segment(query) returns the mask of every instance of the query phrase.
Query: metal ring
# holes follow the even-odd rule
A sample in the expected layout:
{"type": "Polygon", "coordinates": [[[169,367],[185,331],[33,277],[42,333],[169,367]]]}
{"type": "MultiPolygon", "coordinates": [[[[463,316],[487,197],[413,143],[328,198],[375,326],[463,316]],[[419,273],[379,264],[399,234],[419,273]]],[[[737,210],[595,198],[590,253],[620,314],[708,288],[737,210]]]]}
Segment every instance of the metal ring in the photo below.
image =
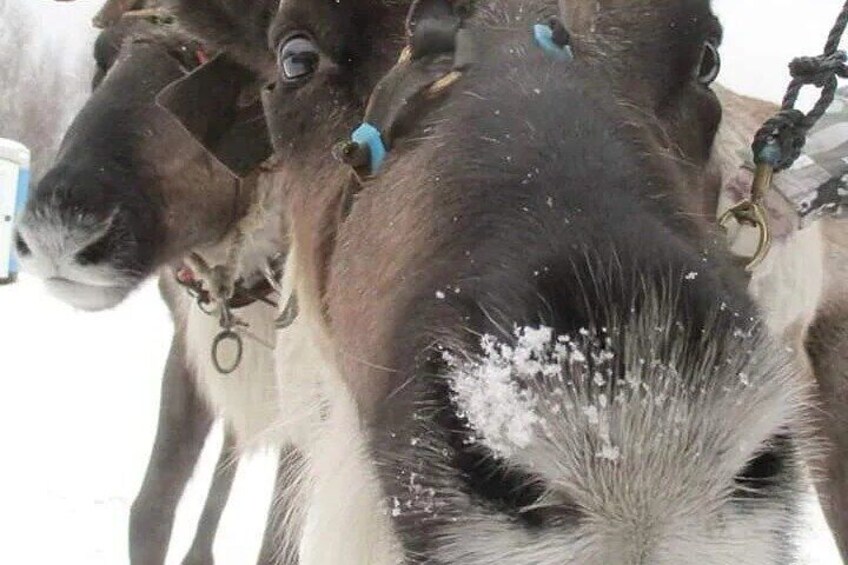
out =
{"type": "Polygon", "coordinates": [[[228,329],[219,333],[212,342],[211,356],[213,364],[218,372],[223,375],[228,375],[235,371],[239,366],[242,360],[243,354],[243,340],[237,333],[228,329]],[[220,347],[227,341],[232,341],[235,343],[236,353],[234,361],[225,367],[221,362],[220,355],[220,347]]]}

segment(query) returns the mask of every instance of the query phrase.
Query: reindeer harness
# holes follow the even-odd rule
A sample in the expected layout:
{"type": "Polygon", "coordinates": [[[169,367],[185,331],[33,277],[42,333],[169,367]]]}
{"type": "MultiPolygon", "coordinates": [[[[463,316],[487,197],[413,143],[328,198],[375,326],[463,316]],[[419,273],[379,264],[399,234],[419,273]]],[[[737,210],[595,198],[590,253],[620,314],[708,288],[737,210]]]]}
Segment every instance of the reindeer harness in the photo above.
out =
{"type": "MultiPolygon", "coordinates": [[[[749,197],[726,211],[719,219],[719,224],[727,230],[731,220],[757,229],[759,239],[756,250],[746,268],[750,272],[763,261],[770,247],[772,234],[769,224],[769,215],[765,205],[766,195],[774,184],[775,174],[790,169],[800,158],[810,132],[834,102],[838,86],[838,78],[848,78],[848,54],[837,49],[848,25],[848,1],[846,1],[828,37],[823,54],[815,57],[798,57],[789,64],[792,79],[784,98],[780,112],[765,123],[757,133],[752,145],[754,172],[749,197]],[[814,86],[821,89],[821,95],[814,107],[806,114],[795,108],[801,89],[805,86],[814,86]]],[[[799,199],[796,191],[784,193],[788,200],[798,205],[798,213],[802,218],[812,212],[805,206],[817,204],[817,210],[839,208],[848,195],[826,190],[812,200],[801,195],[799,199]]]]}
{"type": "MultiPolygon", "coordinates": [[[[402,130],[404,120],[414,106],[435,99],[457,81],[475,62],[475,47],[471,31],[464,27],[464,23],[473,11],[473,0],[417,0],[411,9],[407,22],[407,45],[396,64],[376,86],[367,105],[363,123],[353,131],[351,138],[336,145],[333,155],[354,169],[357,184],[367,177],[377,173],[402,130]]],[[[536,24],[532,29],[535,42],[550,57],[558,61],[568,62],[573,59],[569,33],[559,19],[553,18],[546,24],[536,24]]]]}

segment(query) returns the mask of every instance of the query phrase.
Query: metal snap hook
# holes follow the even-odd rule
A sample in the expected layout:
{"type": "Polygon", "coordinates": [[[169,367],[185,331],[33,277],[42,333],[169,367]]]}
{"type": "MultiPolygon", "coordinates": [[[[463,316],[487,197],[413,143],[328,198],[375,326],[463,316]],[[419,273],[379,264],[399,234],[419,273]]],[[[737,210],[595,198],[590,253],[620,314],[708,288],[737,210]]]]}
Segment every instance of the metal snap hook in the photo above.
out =
{"type": "Polygon", "coordinates": [[[236,324],[235,318],[226,303],[220,304],[219,320],[219,324],[221,328],[225,330],[229,330],[233,328],[236,324]]]}
{"type": "Polygon", "coordinates": [[[727,231],[731,220],[735,220],[740,224],[747,225],[758,229],[759,237],[756,251],[745,268],[747,272],[752,272],[756,267],[760,265],[767,255],[771,245],[771,237],[765,210],[761,204],[746,200],[731,208],[723,214],[719,221],[719,225],[727,231]]]}
{"type": "Polygon", "coordinates": [[[766,210],[763,204],[767,192],[771,186],[775,169],[767,164],[759,164],[756,170],[750,199],[742,201],[725,212],[719,220],[720,227],[727,231],[731,220],[736,220],[739,224],[751,226],[758,229],[759,237],[757,248],[746,267],[746,271],[750,272],[760,265],[765,258],[771,246],[771,237],[766,210]]]}

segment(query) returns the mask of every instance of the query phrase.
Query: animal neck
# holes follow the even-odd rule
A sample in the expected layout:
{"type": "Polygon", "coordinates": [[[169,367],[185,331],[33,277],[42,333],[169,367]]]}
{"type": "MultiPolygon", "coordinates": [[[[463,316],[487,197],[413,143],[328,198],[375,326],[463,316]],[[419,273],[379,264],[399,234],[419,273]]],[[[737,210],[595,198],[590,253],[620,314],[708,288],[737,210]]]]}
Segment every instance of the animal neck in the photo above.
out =
{"type": "Polygon", "coordinates": [[[257,189],[245,215],[229,228],[224,237],[214,244],[195,249],[191,258],[180,262],[175,268],[178,281],[201,293],[200,300],[207,302],[220,299],[211,288],[209,270],[217,270],[226,279],[223,283],[234,290],[231,307],[240,308],[258,300],[264,301],[273,290],[268,281],[269,275],[272,279],[281,264],[287,248],[286,226],[279,193],[270,189],[272,182],[267,174],[260,174],[257,189]]]}

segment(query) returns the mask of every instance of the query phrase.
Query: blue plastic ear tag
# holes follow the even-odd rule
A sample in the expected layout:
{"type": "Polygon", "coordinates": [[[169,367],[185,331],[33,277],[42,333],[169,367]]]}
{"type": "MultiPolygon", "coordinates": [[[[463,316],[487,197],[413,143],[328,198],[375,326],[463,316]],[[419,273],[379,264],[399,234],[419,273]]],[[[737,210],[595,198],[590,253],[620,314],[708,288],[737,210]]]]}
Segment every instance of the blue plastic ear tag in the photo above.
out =
{"type": "Polygon", "coordinates": [[[379,169],[383,163],[387,155],[387,151],[380,132],[376,127],[366,122],[362,124],[351,134],[352,142],[369,147],[370,165],[370,170],[371,174],[375,174],[379,169]]]}
{"type": "Polygon", "coordinates": [[[573,60],[573,53],[570,46],[566,45],[561,47],[553,41],[553,30],[549,25],[543,24],[534,24],[533,29],[534,37],[537,44],[550,56],[559,61],[569,62],[573,60]]]}

